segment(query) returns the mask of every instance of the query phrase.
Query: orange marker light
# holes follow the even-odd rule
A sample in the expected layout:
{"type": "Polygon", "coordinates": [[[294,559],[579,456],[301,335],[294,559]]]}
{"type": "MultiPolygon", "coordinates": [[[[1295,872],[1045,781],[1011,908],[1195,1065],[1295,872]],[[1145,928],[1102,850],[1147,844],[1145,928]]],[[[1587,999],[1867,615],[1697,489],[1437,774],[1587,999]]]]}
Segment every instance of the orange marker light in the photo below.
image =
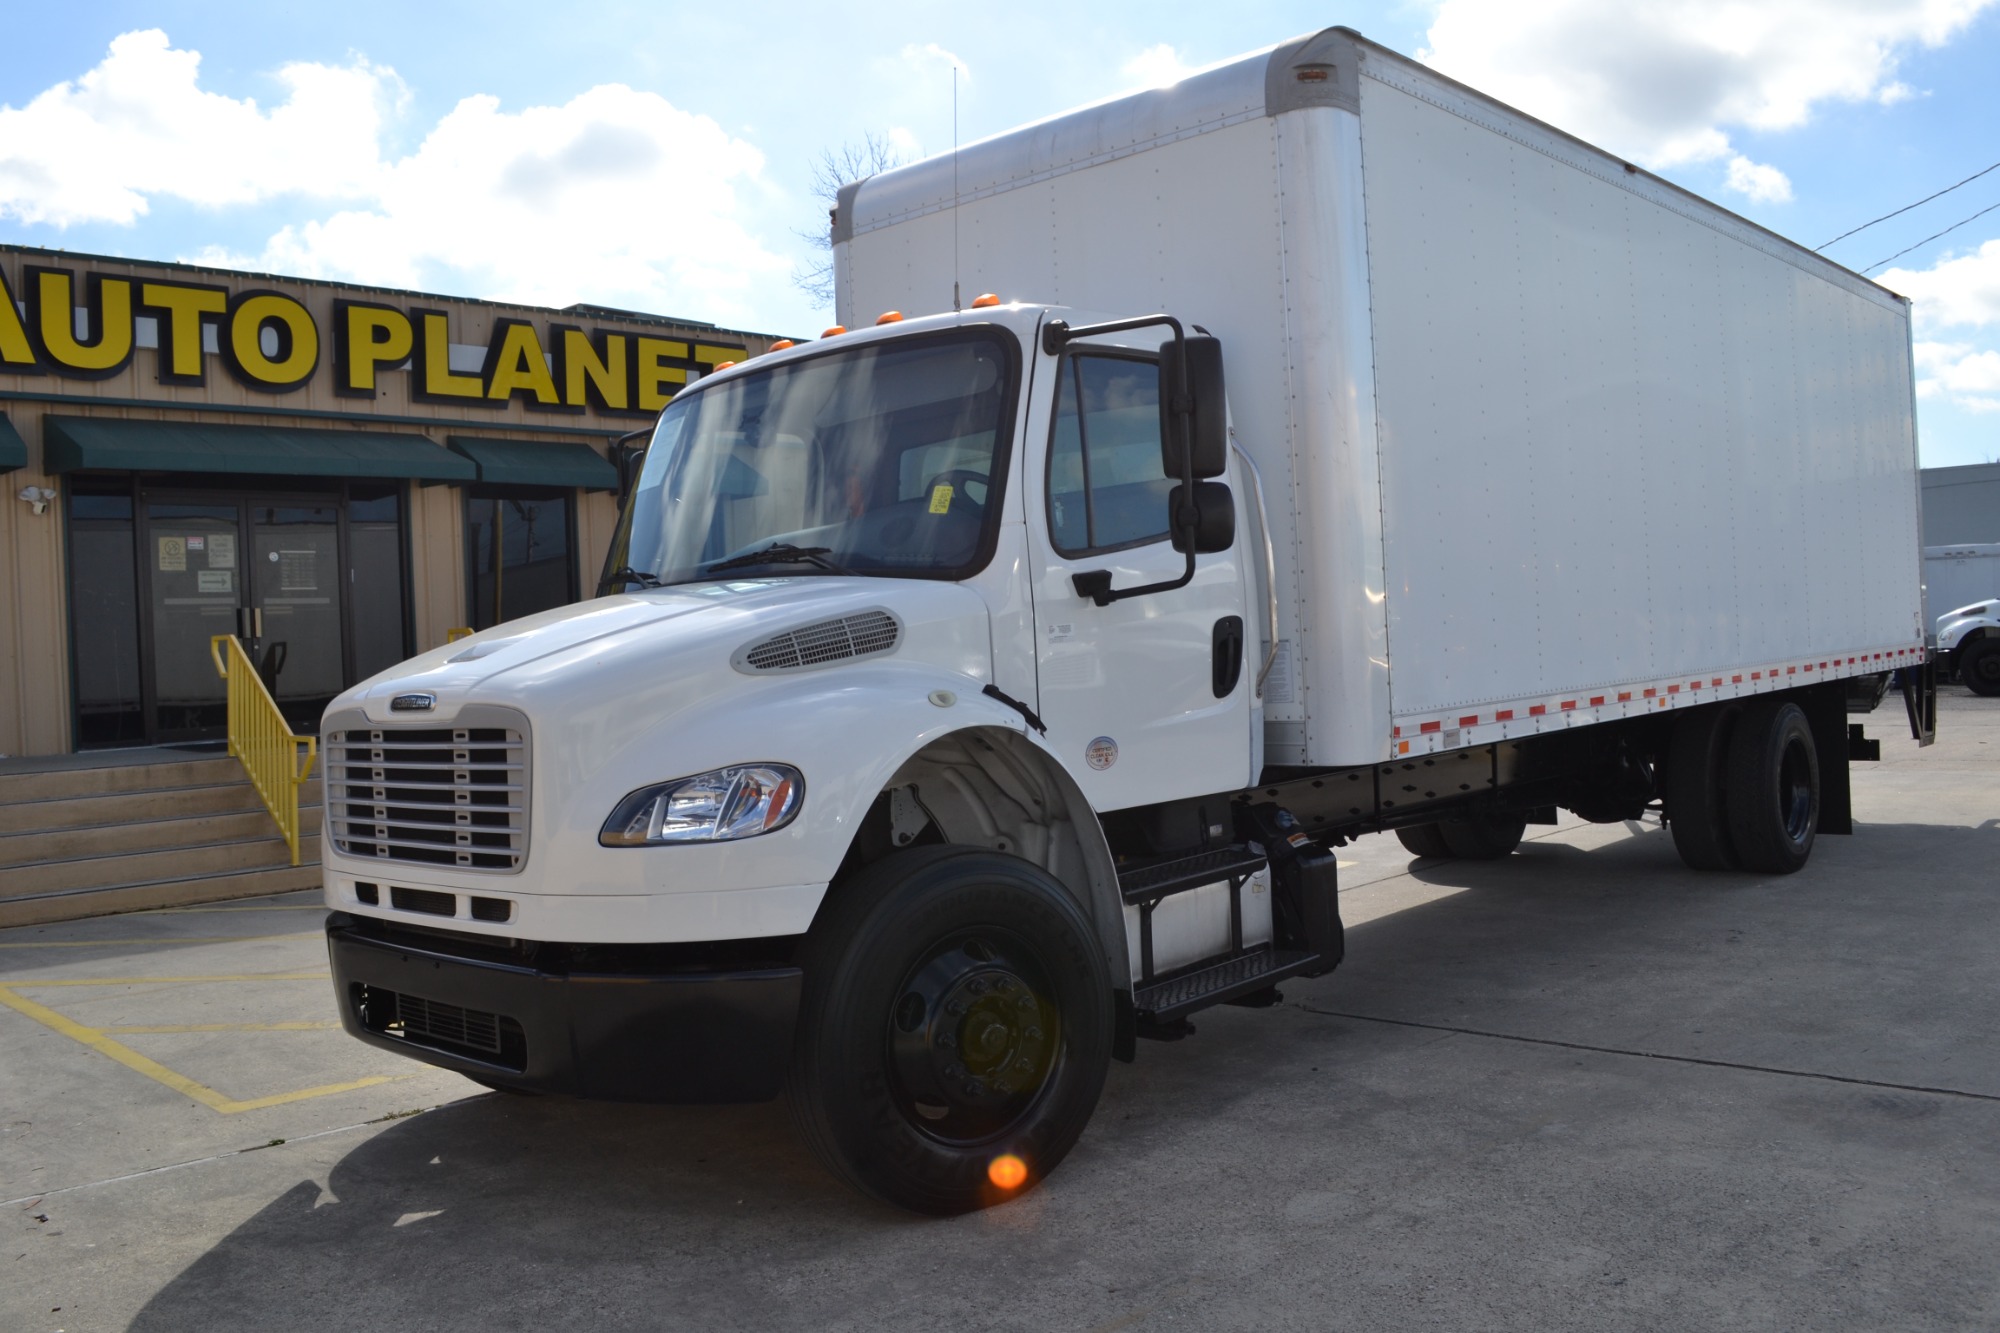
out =
{"type": "Polygon", "coordinates": [[[773,352],[790,348],[796,345],[794,341],[786,338],[773,342],[768,350],[773,352]]]}
{"type": "Polygon", "coordinates": [[[716,364],[714,369],[718,372],[734,367],[738,363],[734,361],[729,361],[716,364]]]}
{"type": "Polygon", "coordinates": [[[1019,1157],[1012,1154],[1005,1154],[992,1160],[988,1169],[989,1180],[996,1187],[1004,1191],[1011,1191],[1019,1188],[1026,1180],[1028,1173],[1026,1165],[1019,1157]]]}
{"type": "Polygon", "coordinates": [[[878,326],[902,321],[904,317],[901,312],[892,310],[881,315],[875,322],[878,326]]]}
{"type": "Polygon", "coordinates": [[[1000,299],[995,293],[986,293],[977,297],[972,303],[972,308],[984,308],[1000,305],[1000,299]]]}
{"type": "Polygon", "coordinates": [[[838,335],[843,334],[848,331],[845,326],[835,325],[825,329],[821,336],[823,338],[829,338],[838,335]]]}

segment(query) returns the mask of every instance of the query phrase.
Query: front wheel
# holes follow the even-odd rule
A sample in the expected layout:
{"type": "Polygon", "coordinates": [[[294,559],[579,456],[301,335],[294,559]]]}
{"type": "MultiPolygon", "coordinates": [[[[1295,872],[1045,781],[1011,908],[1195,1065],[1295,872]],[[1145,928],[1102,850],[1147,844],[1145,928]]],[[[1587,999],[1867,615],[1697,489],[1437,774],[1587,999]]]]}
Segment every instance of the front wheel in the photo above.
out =
{"type": "Polygon", "coordinates": [[[1981,638],[1963,648],[1960,655],[1959,672],[1960,679],[1977,694],[1990,697],[2000,695],[2000,638],[1981,638]]]}
{"type": "Polygon", "coordinates": [[[1011,1198],[1051,1171],[1077,1141],[1095,1109],[1106,1076],[1114,1031],[1112,978],[1084,911],[1058,882],[1028,861],[979,849],[931,846],[895,853],[837,890],[802,951],[805,982],[788,1097],[808,1146],[828,1169],[867,1194],[914,1211],[942,1215],[966,1212],[1011,1198]]]}

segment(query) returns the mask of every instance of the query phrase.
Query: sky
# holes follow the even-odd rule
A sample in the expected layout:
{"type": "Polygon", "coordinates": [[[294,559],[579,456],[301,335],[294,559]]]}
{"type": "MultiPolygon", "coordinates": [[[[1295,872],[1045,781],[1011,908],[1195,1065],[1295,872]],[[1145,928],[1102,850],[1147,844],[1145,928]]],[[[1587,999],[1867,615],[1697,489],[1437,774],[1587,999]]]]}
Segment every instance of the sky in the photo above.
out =
{"type": "MultiPolygon", "coordinates": [[[[9,58],[0,63],[0,241],[559,306],[582,300],[779,333],[815,333],[831,316],[795,282],[826,222],[810,184],[819,155],[874,135],[907,159],[948,150],[971,140],[1335,24],[1344,24],[1812,247],[2000,163],[2000,0],[1406,0],[1402,3],[1121,3],[695,5],[597,0],[587,6],[348,0],[336,5],[0,0],[9,58]]],[[[1827,255],[1914,299],[1921,455],[1926,466],[2000,461],[2000,169],[1827,247],[1827,255]]]]}

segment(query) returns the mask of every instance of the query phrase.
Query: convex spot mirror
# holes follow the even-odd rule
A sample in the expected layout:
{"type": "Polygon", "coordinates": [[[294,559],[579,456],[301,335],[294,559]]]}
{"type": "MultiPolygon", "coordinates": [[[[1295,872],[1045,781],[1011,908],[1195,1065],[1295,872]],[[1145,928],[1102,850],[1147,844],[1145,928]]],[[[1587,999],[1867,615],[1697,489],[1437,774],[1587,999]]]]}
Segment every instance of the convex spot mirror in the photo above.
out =
{"type": "Polygon", "coordinates": [[[1167,477],[1179,479],[1187,475],[1180,452],[1182,439],[1188,439],[1192,449],[1193,475],[1197,480],[1218,477],[1226,472],[1228,441],[1222,351],[1220,341],[1212,336],[1192,335],[1186,337],[1187,384],[1181,383],[1179,358],[1173,339],[1161,344],[1160,361],[1162,466],[1167,477]],[[1177,419],[1175,404],[1191,400],[1192,415],[1177,419]],[[1189,435],[1182,436],[1181,420],[1188,422],[1189,435]]]}
{"type": "Polygon", "coordinates": [[[1235,514],[1232,492],[1225,483],[1210,481],[1197,481],[1194,490],[1194,500],[1197,516],[1192,526],[1185,526],[1178,520],[1185,489],[1182,485],[1173,486],[1169,496],[1169,520],[1175,550],[1185,553],[1189,550],[1187,537],[1192,536],[1194,554],[1211,554],[1228,550],[1234,544],[1235,514]]]}

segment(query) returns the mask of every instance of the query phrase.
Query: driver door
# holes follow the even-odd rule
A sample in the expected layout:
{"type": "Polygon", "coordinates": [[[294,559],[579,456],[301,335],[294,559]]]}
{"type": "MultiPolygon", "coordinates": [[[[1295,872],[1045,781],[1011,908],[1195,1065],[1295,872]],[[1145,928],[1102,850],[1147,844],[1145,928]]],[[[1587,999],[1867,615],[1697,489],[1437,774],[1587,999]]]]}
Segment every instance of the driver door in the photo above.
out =
{"type": "MultiPolygon", "coordinates": [[[[1169,537],[1169,495],[1175,484],[1162,467],[1158,352],[1080,341],[1043,362],[1036,381],[1051,386],[1047,437],[1024,442],[1036,629],[1039,708],[1052,744],[1069,764],[1096,809],[1112,810],[1252,785],[1252,666],[1244,666],[1247,611],[1246,543],[1197,558],[1195,578],[1186,586],[1097,606],[1074,590],[1073,575],[1108,569],[1114,589],[1170,581],[1184,573],[1186,558],[1169,537]]],[[[1228,479],[1240,495],[1240,478],[1232,471],[1228,479]]]]}

